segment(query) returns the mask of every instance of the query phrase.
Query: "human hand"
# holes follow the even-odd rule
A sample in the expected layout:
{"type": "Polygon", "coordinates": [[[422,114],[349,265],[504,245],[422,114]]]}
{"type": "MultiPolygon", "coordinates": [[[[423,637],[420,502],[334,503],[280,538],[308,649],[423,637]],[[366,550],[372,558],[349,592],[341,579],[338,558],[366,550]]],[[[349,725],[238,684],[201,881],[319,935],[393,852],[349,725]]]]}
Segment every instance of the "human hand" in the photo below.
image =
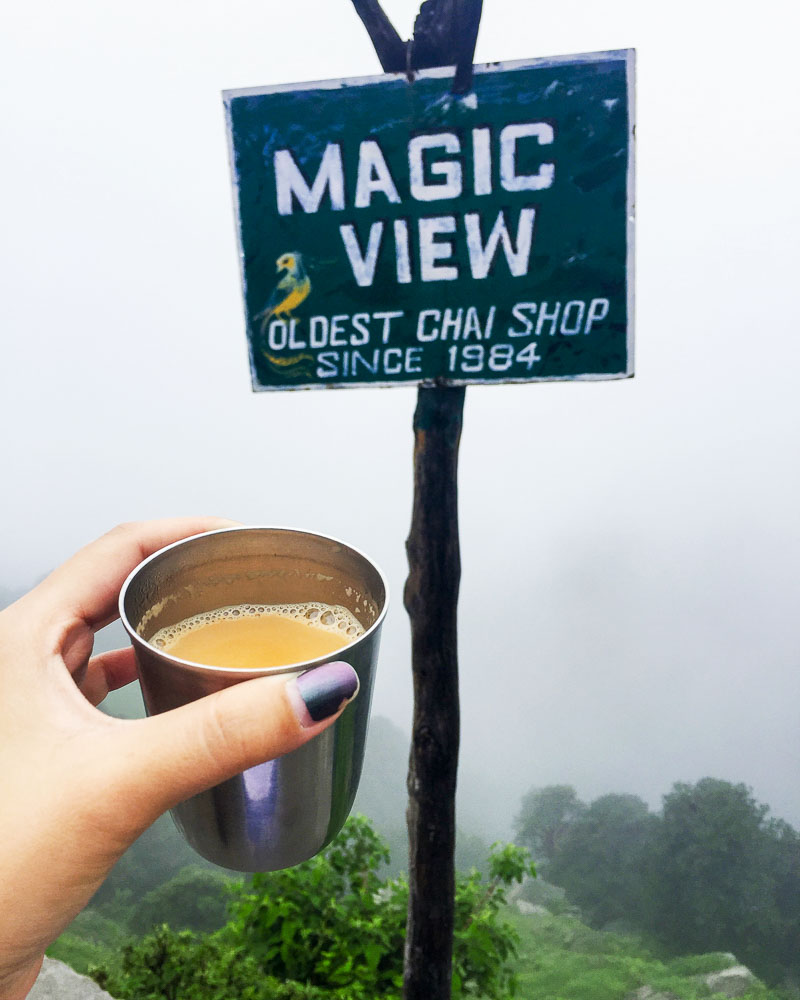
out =
{"type": "Polygon", "coordinates": [[[295,749],[329,726],[357,692],[357,675],[338,670],[329,697],[339,710],[325,720],[313,722],[296,683],[277,676],[247,681],[148,720],[117,720],[94,708],[109,692],[136,678],[132,648],[91,656],[94,632],[117,617],[117,595],[126,575],[147,555],[180,538],[232,525],[219,519],[198,518],[155,521],[118,527],[78,553],[22,599],[0,613],[0,943],[0,996],[5,1000],[23,1000],[35,982],[45,950],[90,899],[121,854],[160,814],[183,800],[248,768],[295,749]]]}

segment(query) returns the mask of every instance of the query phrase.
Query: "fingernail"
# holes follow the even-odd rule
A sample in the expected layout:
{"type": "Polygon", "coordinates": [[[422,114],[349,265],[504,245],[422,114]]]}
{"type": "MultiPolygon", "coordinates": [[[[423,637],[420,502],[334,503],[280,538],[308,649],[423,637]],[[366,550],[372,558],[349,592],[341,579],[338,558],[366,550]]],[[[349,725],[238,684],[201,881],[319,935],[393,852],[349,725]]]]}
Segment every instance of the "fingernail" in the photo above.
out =
{"type": "Polygon", "coordinates": [[[333,715],[346,703],[354,699],[359,689],[359,681],[355,670],[346,662],[333,662],[315,668],[306,672],[288,683],[287,689],[294,708],[302,727],[306,728],[333,715]]]}

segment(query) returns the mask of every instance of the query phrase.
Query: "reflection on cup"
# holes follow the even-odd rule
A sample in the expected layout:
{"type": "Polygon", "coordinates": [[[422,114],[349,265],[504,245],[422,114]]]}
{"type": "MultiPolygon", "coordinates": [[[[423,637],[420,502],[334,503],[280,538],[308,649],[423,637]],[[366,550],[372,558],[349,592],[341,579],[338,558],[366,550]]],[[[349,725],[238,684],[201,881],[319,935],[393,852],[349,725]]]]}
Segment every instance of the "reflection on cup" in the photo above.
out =
{"type": "Polygon", "coordinates": [[[361,692],[331,727],[300,748],[276,760],[255,767],[178,805],[172,812],[177,825],[194,849],[216,864],[242,871],[262,871],[290,867],[316,854],[339,832],[351,808],[361,771],[381,626],[386,612],[387,588],[381,572],[360,552],[332,538],[296,530],[260,527],[223,529],[180,541],[150,556],[127,579],[120,596],[120,615],[134,647],[147,714],[159,714],[245,679],[274,674],[296,675],[323,663],[344,659],[357,671],[361,692]],[[263,660],[266,646],[273,648],[273,659],[263,660]]]}

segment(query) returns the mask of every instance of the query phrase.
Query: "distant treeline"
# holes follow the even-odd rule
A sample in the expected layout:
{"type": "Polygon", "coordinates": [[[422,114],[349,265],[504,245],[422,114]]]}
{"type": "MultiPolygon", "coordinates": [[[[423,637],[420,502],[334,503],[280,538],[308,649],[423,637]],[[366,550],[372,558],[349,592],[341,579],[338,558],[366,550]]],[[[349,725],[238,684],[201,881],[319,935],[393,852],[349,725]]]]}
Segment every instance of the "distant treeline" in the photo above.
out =
{"type": "Polygon", "coordinates": [[[638,796],[622,794],[607,794],[586,805],[568,784],[533,789],[524,796],[516,824],[516,842],[531,849],[542,877],[565,890],[569,902],[580,908],[583,919],[596,928],[622,928],[646,934],[673,954],[729,951],[769,983],[800,982],[800,835],[788,823],[771,817],[769,807],[756,802],[747,786],[706,778],[693,785],[679,783],[664,797],[662,811],[654,814],[638,796]]]}

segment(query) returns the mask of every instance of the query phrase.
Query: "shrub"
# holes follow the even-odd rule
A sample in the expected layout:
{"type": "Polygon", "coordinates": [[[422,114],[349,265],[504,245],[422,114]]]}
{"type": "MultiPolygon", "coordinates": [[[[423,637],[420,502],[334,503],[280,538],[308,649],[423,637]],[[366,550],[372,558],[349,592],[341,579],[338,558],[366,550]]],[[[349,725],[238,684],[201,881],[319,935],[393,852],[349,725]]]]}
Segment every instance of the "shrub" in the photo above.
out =
{"type": "Polygon", "coordinates": [[[101,987],[122,1000],[233,1000],[319,1000],[334,1000],[330,993],[264,976],[255,959],[211,936],[201,937],[189,931],[173,931],[165,924],[142,939],[124,947],[121,962],[117,968],[92,968],[89,973],[101,987]]]}
{"type": "MultiPolygon", "coordinates": [[[[91,971],[98,983],[121,1000],[294,1000],[390,1000],[401,995],[408,884],[405,878],[381,879],[377,873],[389,858],[386,846],[363,816],[349,820],[340,836],[323,853],[294,869],[254,875],[251,882],[234,885],[230,921],[221,931],[203,938],[186,931],[176,932],[164,926],[124,950],[120,965],[91,971]]],[[[501,917],[506,887],[534,870],[525,851],[512,845],[493,846],[489,861],[489,881],[483,881],[477,869],[456,879],[453,996],[507,1000],[515,985],[508,961],[514,956],[518,939],[513,927],[501,917]]]]}

